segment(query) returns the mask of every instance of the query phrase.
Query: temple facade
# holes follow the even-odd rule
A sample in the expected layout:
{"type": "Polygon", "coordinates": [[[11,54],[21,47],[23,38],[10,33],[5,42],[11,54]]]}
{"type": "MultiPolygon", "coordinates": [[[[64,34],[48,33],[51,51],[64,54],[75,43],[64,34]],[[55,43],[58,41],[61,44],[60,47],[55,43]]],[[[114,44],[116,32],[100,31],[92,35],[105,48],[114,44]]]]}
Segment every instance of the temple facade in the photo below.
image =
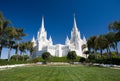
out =
{"type": "Polygon", "coordinates": [[[48,40],[47,38],[47,33],[44,26],[44,17],[42,17],[42,20],[41,27],[38,32],[37,35],[36,39],[34,36],[32,40],[32,42],[35,44],[33,45],[35,50],[33,53],[32,58],[39,56],[40,56],[43,54],[41,53],[48,52],[53,56],[60,57],[66,56],[67,55],[69,51],[75,51],[77,55],[77,56],[86,57],[85,53],[84,55],[83,52],[88,50],[88,49],[87,47],[83,49],[82,48],[83,44],[84,45],[88,46],[86,44],[87,42],[85,37],[83,35],[83,38],[81,38],[80,31],[78,30],[75,17],[74,18],[74,22],[73,27],[71,33],[71,35],[70,40],[67,35],[64,46],[63,44],[56,44],[54,45],[52,40],[51,35],[48,40]]]}

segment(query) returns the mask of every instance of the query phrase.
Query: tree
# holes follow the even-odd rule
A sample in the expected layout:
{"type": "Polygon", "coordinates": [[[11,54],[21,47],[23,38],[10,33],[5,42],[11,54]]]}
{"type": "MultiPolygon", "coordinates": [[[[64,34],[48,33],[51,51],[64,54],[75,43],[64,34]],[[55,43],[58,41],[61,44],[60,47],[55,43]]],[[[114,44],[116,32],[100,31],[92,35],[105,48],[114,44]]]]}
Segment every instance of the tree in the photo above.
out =
{"type": "Polygon", "coordinates": [[[15,29],[13,28],[15,27],[9,27],[5,29],[5,31],[7,42],[7,46],[9,50],[8,51],[8,62],[10,59],[10,54],[11,50],[13,47],[13,46],[15,43],[14,39],[16,35],[17,34],[15,29]]]}
{"type": "Polygon", "coordinates": [[[69,53],[68,51],[67,58],[68,60],[73,61],[75,60],[77,56],[75,51],[70,51],[69,53]]]}
{"type": "Polygon", "coordinates": [[[100,50],[101,58],[103,58],[102,55],[102,50],[106,48],[107,46],[106,42],[107,43],[108,42],[106,38],[105,39],[105,35],[102,35],[98,36],[95,40],[95,47],[99,49],[100,50]]]}
{"type": "MultiPolygon", "coordinates": [[[[16,48],[16,54],[18,54],[18,51],[20,46],[19,43],[20,45],[20,40],[22,40],[22,37],[27,35],[24,33],[22,28],[16,28],[17,35],[16,36],[17,43],[16,48]]],[[[16,57],[17,62],[18,61],[18,57],[16,57]]]]}
{"type": "Polygon", "coordinates": [[[112,31],[116,33],[114,36],[114,41],[117,54],[118,54],[118,51],[117,44],[120,40],[120,21],[115,21],[111,23],[110,23],[108,27],[110,31],[112,31]]]}
{"type": "Polygon", "coordinates": [[[45,61],[45,62],[49,60],[50,60],[51,56],[52,55],[48,52],[44,52],[42,55],[42,57],[45,61]]]}
{"type": "Polygon", "coordinates": [[[20,49],[21,54],[23,57],[23,62],[24,60],[24,53],[26,53],[27,47],[26,42],[22,42],[21,44],[20,42],[20,46],[19,51],[20,49]]]}
{"type": "Polygon", "coordinates": [[[93,49],[95,57],[96,60],[97,58],[96,52],[97,48],[95,45],[96,44],[95,40],[97,37],[98,36],[93,36],[91,37],[87,40],[87,44],[89,52],[91,52],[91,49],[93,49]]]}
{"type": "Polygon", "coordinates": [[[1,12],[0,13],[0,58],[1,60],[1,56],[2,48],[6,46],[6,41],[7,41],[5,37],[6,36],[4,30],[5,32],[5,30],[8,26],[10,23],[7,19],[6,20],[1,12]]]}
{"type": "Polygon", "coordinates": [[[110,23],[108,27],[110,31],[111,30],[115,32],[120,32],[120,21],[115,21],[111,23],[110,23]]]}
{"type": "Polygon", "coordinates": [[[107,54],[108,52],[108,56],[111,60],[112,56],[110,49],[112,47],[113,48],[117,48],[116,42],[117,42],[115,38],[115,34],[112,32],[108,32],[110,33],[106,34],[106,39],[108,40],[107,43],[107,52],[108,50],[107,54]]]}
{"type": "Polygon", "coordinates": [[[33,53],[35,50],[33,46],[34,43],[30,41],[28,41],[27,44],[27,49],[30,53],[30,57],[32,57],[33,53]]]}

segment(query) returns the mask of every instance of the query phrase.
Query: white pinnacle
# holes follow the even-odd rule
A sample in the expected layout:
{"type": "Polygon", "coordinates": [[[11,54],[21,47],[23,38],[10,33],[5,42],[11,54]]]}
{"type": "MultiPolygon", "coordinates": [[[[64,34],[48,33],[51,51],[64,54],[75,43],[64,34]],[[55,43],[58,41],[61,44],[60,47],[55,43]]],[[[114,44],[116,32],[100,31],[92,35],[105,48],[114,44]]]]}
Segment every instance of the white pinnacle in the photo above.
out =
{"type": "Polygon", "coordinates": [[[45,31],[44,24],[44,17],[42,17],[42,20],[40,32],[44,32],[45,31]]]}
{"type": "Polygon", "coordinates": [[[75,17],[75,13],[74,15],[74,28],[73,26],[74,29],[72,30],[76,30],[74,31],[78,30],[75,17]]]}

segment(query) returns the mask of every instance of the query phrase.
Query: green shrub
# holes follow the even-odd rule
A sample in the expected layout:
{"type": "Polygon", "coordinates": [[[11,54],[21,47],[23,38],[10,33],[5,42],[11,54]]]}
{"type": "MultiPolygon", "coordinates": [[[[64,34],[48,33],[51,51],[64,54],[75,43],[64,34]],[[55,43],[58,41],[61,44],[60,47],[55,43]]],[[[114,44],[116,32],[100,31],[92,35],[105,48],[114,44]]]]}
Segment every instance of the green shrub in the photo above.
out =
{"type": "Polygon", "coordinates": [[[50,61],[53,62],[67,62],[67,58],[65,57],[52,57],[50,61]]]}
{"type": "Polygon", "coordinates": [[[68,51],[67,58],[69,61],[74,61],[75,60],[77,56],[75,51],[70,51],[69,53],[68,51]]]}
{"type": "MultiPolygon", "coordinates": [[[[10,59],[12,60],[16,60],[16,57],[18,56],[18,61],[22,61],[23,60],[23,56],[19,55],[14,55],[13,56],[12,55],[10,59]]],[[[29,57],[28,55],[24,55],[24,61],[28,61],[26,60],[30,58],[29,57]]]]}
{"type": "Polygon", "coordinates": [[[27,62],[32,63],[43,62],[43,59],[41,57],[37,57],[32,59],[31,59],[27,62]]]}
{"type": "Polygon", "coordinates": [[[0,65],[8,65],[19,64],[23,64],[28,62],[25,61],[21,61],[9,60],[9,61],[6,59],[0,59],[0,65]]]}
{"type": "Polygon", "coordinates": [[[94,54],[90,54],[88,57],[88,59],[93,60],[95,59],[95,55],[94,54]]]}
{"type": "Polygon", "coordinates": [[[42,54],[42,58],[46,61],[50,61],[51,57],[51,54],[49,52],[45,52],[42,54]]]}
{"type": "Polygon", "coordinates": [[[79,62],[83,62],[82,63],[86,61],[87,60],[83,57],[81,57],[79,61],[79,62]]]}

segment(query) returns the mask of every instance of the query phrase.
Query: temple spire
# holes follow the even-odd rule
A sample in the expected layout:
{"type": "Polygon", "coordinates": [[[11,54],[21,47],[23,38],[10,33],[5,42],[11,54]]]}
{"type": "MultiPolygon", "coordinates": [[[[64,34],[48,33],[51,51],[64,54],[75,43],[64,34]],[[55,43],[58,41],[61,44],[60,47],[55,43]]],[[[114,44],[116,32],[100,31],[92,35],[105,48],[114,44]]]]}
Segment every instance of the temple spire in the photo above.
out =
{"type": "Polygon", "coordinates": [[[44,32],[45,31],[44,24],[44,17],[42,15],[42,20],[40,32],[44,32]]]}
{"type": "Polygon", "coordinates": [[[50,36],[49,41],[51,46],[52,45],[53,45],[52,37],[50,36]]]}
{"type": "Polygon", "coordinates": [[[66,38],[66,41],[69,41],[68,35],[66,38]]]}
{"type": "Polygon", "coordinates": [[[78,30],[75,17],[75,13],[74,15],[74,25],[73,30],[78,30]]]}
{"type": "Polygon", "coordinates": [[[36,41],[34,35],[31,41],[33,43],[33,47],[37,46],[36,45],[36,41]]]}
{"type": "Polygon", "coordinates": [[[71,44],[70,43],[70,41],[67,35],[65,43],[67,45],[71,44]]]}
{"type": "Polygon", "coordinates": [[[49,42],[50,40],[52,43],[52,39],[50,34],[49,42]]]}
{"type": "Polygon", "coordinates": [[[35,38],[34,35],[31,42],[35,42],[35,38]]]}

